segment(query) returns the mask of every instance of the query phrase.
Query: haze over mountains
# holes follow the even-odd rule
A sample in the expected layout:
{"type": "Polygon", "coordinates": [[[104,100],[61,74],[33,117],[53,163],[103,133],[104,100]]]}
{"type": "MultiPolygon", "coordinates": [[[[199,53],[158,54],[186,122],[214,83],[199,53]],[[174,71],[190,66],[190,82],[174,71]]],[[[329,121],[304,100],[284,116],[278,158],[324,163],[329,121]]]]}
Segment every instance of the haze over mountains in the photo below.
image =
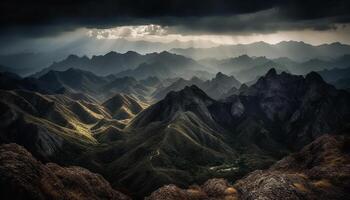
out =
{"type": "Polygon", "coordinates": [[[132,41],[121,38],[112,40],[106,39],[98,39],[87,37],[85,37],[74,43],[70,43],[63,47],[61,43],[54,45],[51,44],[45,51],[42,44],[37,44],[31,45],[25,44],[20,47],[16,47],[12,46],[4,51],[0,53],[0,65],[7,66],[13,71],[23,76],[31,74],[44,68],[49,66],[54,62],[60,61],[71,55],[85,56],[91,57],[98,55],[103,55],[112,51],[116,51],[123,53],[130,51],[138,52],[142,54],[147,54],[157,52],[168,51],[173,48],[205,47],[212,47],[218,45],[212,42],[203,40],[192,42],[194,41],[183,42],[176,40],[169,42],[132,41]],[[106,43],[109,45],[102,45],[106,43]],[[13,52],[11,54],[7,51],[13,52]],[[27,49],[26,51],[22,49],[27,49]]]}
{"type": "MultiPolygon", "coordinates": [[[[102,76],[113,75],[117,77],[122,77],[126,76],[133,77],[137,79],[146,79],[151,76],[156,76],[157,78],[164,79],[182,77],[180,78],[190,79],[195,76],[201,79],[206,80],[213,78],[217,72],[222,72],[225,74],[232,75],[242,83],[248,83],[255,80],[267,72],[270,68],[274,68],[280,72],[284,71],[296,74],[304,75],[312,71],[331,70],[335,68],[344,69],[348,68],[350,59],[349,55],[344,55],[327,60],[315,58],[304,62],[297,62],[285,57],[274,59],[269,59],[265,57],[251,57],[244,55],[232,58],[220,60],[216,59],[204,59],[196,61],[183,56],[180,56],[166,52],[148,54],[142,55],[135,52],[129,52],[122,54],[111,52],[103,56],[95,56],[90,59],[86,57],[69,56],[64,60],[54,64],[33,75],[35,78],[43,75],[51,70],[60,71],[64,71],[72,67],[95,73],[102,76]]],[[[326,81],[331,81],[332,83],[337,80],[330,80],[326,79],[326,81]]]]}
{"type": "MultiPolygon", "coordinates": [[[[188,58],[192,54],[186,53],[182,56],[167,52],[153,53],[143,55],[136,52],[130,51],[123,53],[110,52],[104,55],[88,57],[84,56],[80,57],[72,55],[41,70],[35,73],[35,68],[27,69],[27,73],[32,70],[32,76],[37,77],[45,74],[51,70],[60,71],[64,71],[70,68],[75,68],[92,72],[98,75],[106,76],[112,74],[118,77],[130,76],[139,79],[145,79],[151,76],[155,76],[160,79],[175,78],[181,77],[189,80],[194,76],[204,80],[212,79],[216,73],[221,72],[228,75],[232,75],[242,83],[250,83],[267,72],[270,68],[274,68],[280,72],[284,71],[296,74],[304,75],[312,71],[331,70],[335,68],[345,69],[349,67],[349,53],[347,45],[339,44],[335,44],[315,46],[308,45],[304,43],[290,42],[287,42],[274,45],[267,45],[271,48],[276,48],[279,54],[275,53],[273,57],[267,54],[275,51],[268,50],[257,53],[242,52],[234,50],[235,53],[229,53],[230,57],[222,58],[212,53],[204,59],[195,60],[188,58]],[[309,56],[304,59],[296,59],[278,48],[284,48],[289,49],[295,46],[299,47],[291,52],[297,53],[309,56]],[[321,55],[323,51],[338,52],[336,53],[327,53],[328,57],[321,55]],[[320,55],[315,55],[316,50],[320,55]],[[315,54],[307,53],[311,52],[315,54]]],[[[14,68],[3,65],[1,71],[8,71],[20,74],[23,74],[19,68],[14,68]]],[[[346,89],[346,80],[341,80],[340,86],[346,89]]],[[[251,45],[243,45],[245,50],[249,49],[251,45]]],[[[12,62],[16,61],[15,56],[12,56],[12,62]]],[[[201,50],[209,52],[211,48],[201,50]]],[[[268,44],[260,43],[254,43],[257,45],[268,44]]],[[[30,59],[28,55],[24,60],[30,59]]],[[[253,52],[256,48],[251,47],[253,52]]],[[[0,59],[4,61],[6,64],[6,59],[0,59]]],[[[20,56],[19,61],[23,60],[20,56]]],[[[296,57],[301,58],[298,54],[296,57]]],[[[18,65],[25,65],[23,63],[18,65]]]]}
{"type": "MultiPolygon", "coordinates": [[[[64,54],[55,52],[51,53],[24,53],[0,55],[0,71],[9,71],[26,76],[42,70],[47,73],[47,68],[55,70],[65,70],[72,67],[91,71],[98,74],[104,75],[114,73],[118,73],[122,71],[136,69],[141,63],[154,64],[164,64],[164,55],[158,55],[161,51],[166,51],[177,54],[197,60],[205,59],[210,62],[203,63],[218,65],[216,64],[229,65],[230,59],[244,55],[251,57],[264,57],[278,61],[283,62],[283,64],[295,65],[302,63],[313,66],[324,67],[327,65],[327,61],[331,61],[350,53],[350,46],[344,44],[336,43],[314,46],[301,42],[289,41],[276,44],[271,44],[260,42],[248,44],[232,45],[222,45],[217,47],[207,48],[190,48],[186,49],[186,45],[179,48],[175,45],[171,45],[167,48],[159,49],[159,51],[150,51],[145,52],[139,49],[127,48],[125,51],[120,48],[110,49],[103,52],[97,52],[93,53],[76,51],[69,53],[66,50],[64,54]],[[217,61],[209,60],[213,58],[218,59],[217,61]],[[126,53],[117,53],[112,51],[117,51],[126,53]],[[305,63],[311,59],[312,63],[305,63]],[[139,52],[143,54],[135,53],[139,52]]],[[[301,69],[297,73],[308,73],[301,69]]],[[[255,65],[262,64],[257,59],[255,65]]],[[[148,66],[149,69],[156,66],[148,66]]],[[[148,44],[144,46],[150,47],[148,44]]],[[[241,69],[239,67],[235,70],[241,69]]],[[[199,69],[205,71],[207,70],[199,69]]]]}
{"type": "Polygon", "coordinates": [[[316,58],[320,58],[329,59],[341,56],[345,54],[349,54],[350,49],[349,45],[342,44],[338,42],[329,44],[324,44],[316,46],[311,45],[303,42],[289,41],[284,41],[276,44],[270,44],[263,42],[258,42],[249,44],[227,45],[209,48],[199,48],[177,49],[173,49],[170,51],[178,54],[187,56],[195,59],[210,58],[222,59],[227,58],[234,57],[245,54],[249,56],[265,56],[271,58],[287,57],[293,60],[298,61],[306,61],[310,59],[316,58]]]}

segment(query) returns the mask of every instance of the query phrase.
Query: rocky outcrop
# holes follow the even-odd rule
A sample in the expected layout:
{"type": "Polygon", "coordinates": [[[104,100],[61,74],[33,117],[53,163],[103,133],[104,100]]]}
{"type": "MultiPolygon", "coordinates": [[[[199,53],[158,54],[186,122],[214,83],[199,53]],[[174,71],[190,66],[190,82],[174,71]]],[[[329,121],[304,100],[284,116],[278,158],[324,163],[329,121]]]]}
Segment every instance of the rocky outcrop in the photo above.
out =
{"type": "Polygon", "coordinates": [[[350,138],[347,136],[333,136],[325,135],[305,147],[299,152],[285,158],[278,162],[268,170],[264,171],[259,170],[252,173],[243,179],[236,182],[235,187],[239,191],[240,199],[248,200],[259,199],[286,199],[291,200],[312,199],[316,199],[320,200],[325,199],[349,199],[350,196],[348,192],[350,187],[350,161],[349,146],[350,138]]]}
{"type": "Polygon", "coordinates": [[[202,200],[206,199],[225,200],[234,200],[238,199],[237,190],[224,179],[211,179],[200,186],[191,186],[187,189],[181,189],[174,185],[168,185],[161,188],[152,193],[146,200],[202,200]]]}
{"type": "Polygon", "coordinates": [[[308,145],[299,152],[287,157],[283,159],[267,170],[258,170],[251,173],[244,178],[231,185],[223,179],[210,179],[201,186],[192,186],[187,189],[181,189],[174,185],[168,185],[161,188],[152,193],[147,199],[152,200],[159,200],[164,199],[168,200],[189,199],[193,200],[216,199],[221,199],[262,200],[280,199],[293,200],[311,199],[324,200],[332,199],[333,200],[350,199],[348,192],[350,187],[350,163],[349,146],[350,138],[347,136],[333,136],[325,135],[308,145]]]}
{"type": "Polygon", "coordinates": [[[0,195],[2,199],[12,199],[17,200],[25,199],[32,200],[51,199],[55,200],[68,199],[74,200],[83,199],[90,199],[97,200],[104,199],[125,200],[130,199],[125,195],[113,189],[110,185],[101,175],[93,173],[86,169],[79,167],[62,167],[53,163],[49,163],[45,165],[38,161],[28,152],[21,146],[14,144],[6,144],[0,146],[0,195]]]}

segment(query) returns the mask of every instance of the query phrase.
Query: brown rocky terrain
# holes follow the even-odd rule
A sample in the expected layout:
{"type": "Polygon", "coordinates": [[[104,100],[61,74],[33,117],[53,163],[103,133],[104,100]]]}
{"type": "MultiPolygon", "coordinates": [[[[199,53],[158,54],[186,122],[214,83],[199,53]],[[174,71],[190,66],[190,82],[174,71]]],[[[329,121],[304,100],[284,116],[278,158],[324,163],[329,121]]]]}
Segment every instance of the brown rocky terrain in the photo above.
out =
{"type": "Polygon", "coordinates": [[[181,189],[174,185],[168,185],[161,188],[154,192],[148,197],[147,196],[146,200],[189,200],[212,199],[217,199],[234,200],[238,199],[238,195],[237,190],[224,179],[210,179],[200,186],[192,186],[187,189],[181,189]]]}
{"type": "Polygon", "coordinates": [[[173,185],[168,185],[161,188],[151,194],[148,198],[150,200],[161,200],[165,199],[169,200],[186,199],[235,199],[252,200],[257,199],[261,200],[280,199],[292,200],[311,199],[325,200],[332,199],[349,199],[350,196],[348,192],[350,188],[350,156],[349,151],[350,137],[341,135],[337,136],[326,135],[321,137],[305,147],[299,152],[284,158],[267,170],[258,170],[249,174],[244,178],[231,185],[223,179],[210,179],[201,186],[192,186],[187,189],[181,189],[173,185]]]}
{"type": "Polygon", "coordinates": [[[113,189],[110,185],[101,175],[93,173],[86,169],[79,167],[62,167],[53,163],[43,164],[35,159],[29,152],[19,145],[11,143],[13,144],[0,145],[0,193],[1,199],[21,199],[36,200],[47,199],[58,200],[67,199],[71,200],[86,199],[100,200],[104,199],[125,200],[130,199],[125,195],[113,189]]]}

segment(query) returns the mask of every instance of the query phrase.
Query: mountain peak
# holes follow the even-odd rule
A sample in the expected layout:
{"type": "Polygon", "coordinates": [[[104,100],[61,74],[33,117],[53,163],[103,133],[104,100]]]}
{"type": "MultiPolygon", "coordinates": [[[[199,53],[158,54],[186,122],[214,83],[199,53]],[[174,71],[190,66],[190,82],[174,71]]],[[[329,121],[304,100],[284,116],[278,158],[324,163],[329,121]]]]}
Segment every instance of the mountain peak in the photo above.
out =
{"type": "Polygon", "coordinates": [[[209,120],[210,115],[207,107],[215,102],[215,100],[211,99],[208,95],[196,86],[194,85],[184,87],[181,91],[172,91],[168,93],[164,99],[153,105],[143,111],[131,122],[130,127],[142,127],[152,122],[157,121],[168,122],[172,120],[180,114],[188,111],[193,113],[198,117],[207,120],[209,120]]]}
{"type": "Polygon", "coordinates": [[[163,51],[158,54],[160,55],[167,55],[165,56],[170,55],[172,54],[167,51],[163,51]]]}
{"type": "Polygon", "coordinates": [[[215,78],[220,78],[229,77],[221,72],[219,72],[217,73],[215,78]]]}
{"type": "Polygon", "coordinates": [[[239,91],[241,91],[245,90],[249,88],[249,87],[244,83],[240,86],[239,91]]]}
{"type": "Polygon", "coordinates": [[[68,56],[67,59],[68,60],[80,59],[79,58],[77,55],[72,54],[68,56]]]}
{"type": "Polygon", "coordinates": [[[193,85],[189,86],[185,86],[184,90],[200,90],[201,91],[196,85],[193,85]]]}
{"type": "Polygon", "coordinates": [[[104,55],[107,56],[113,56],[117,54],[118,54],[118,53],[114,51],[111,51],[106,54],[104,55]]]}
{"type": "Polygon", "coordinates": [[[277,75],[277,73],[275,69],[276,68],[271,68],[267,73],[265,76],[266,77],[273,77],[277,75]]]}
{"type": "Polygon", "coordinates": [[[241,55],[233,59],[242,60],[251,60],[252,58],[246,54],[242,54],[244,55],[241,55]]]}
{"type": "Polygon", "coordinates": [[[185,87],[184,89],[179,91],[179,93],[188,94],[204,93],[202,90],[195,85],[190,85],[192,86],[185,86],[185,87]]]}
{"type": "Polygon", "coordinates": [[[190,80],[190,81],[195,82],[200,82],[203,80],[197,77],[198,76],[193,76],[190,80]]]}
{"type": "Polygon", "coordinates": [[[198,98],[202,100],[211,100],[211,98],[203,91],[195,85],[190,85],[192,86],[185,86],[184,89],[181,90],[176,92],[174,91],[169,92],[165,98],[166,99],[172,99],[177,101],[181,101],[186,100],[186,101],[190,99],[196,99],[198,98]]]}
{"type": "Polygon", "coordinates": [[[320,82],[324,83],[324,81],[322,77],[316,72],[312,71],[313,72],[308,73],[305,78],[307,81],[320,82]]]}
{"type": "Polygon", "coordinates": [[[134,51],[128,51],[123,55],[134,56],[140,55],[140,54],[134,51]]]}

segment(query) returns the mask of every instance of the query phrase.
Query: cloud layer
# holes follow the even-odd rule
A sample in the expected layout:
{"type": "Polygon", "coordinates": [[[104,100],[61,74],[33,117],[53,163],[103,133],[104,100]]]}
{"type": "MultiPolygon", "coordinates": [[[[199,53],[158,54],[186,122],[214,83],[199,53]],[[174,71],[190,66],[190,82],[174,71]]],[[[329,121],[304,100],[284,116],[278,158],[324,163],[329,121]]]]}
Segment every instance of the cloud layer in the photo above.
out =
{"type": "MultiPolygon", "coordinates": [[[[318,30],[329,30],[350,22],[350,0],[307,0],[299,1],[288,0],[284,1],[274,0],[246,0],[242,1],[234,0],[162,0],[102,0],[98,1],[88,0],[71,1],[67,0],[38,0],[34,1],[4,0],[0,4],[0,11],[2,15],[0,22],[2,29],[1,35],[19,35],[33,37],[39,37],[47,35],[58,34],[63,31],[72,30],[83,27],[94,29],[112,28],[119,26],[136,26],[154,24],[168,28],[169,33],[194,34],[206,34],[210,33],[221,34],[233,33],[238,34],[271,33],[276,31],[313,29],[318,30]]],[[[124,28],[125,34],[131,34],[130,29],[124,28]]]]}

